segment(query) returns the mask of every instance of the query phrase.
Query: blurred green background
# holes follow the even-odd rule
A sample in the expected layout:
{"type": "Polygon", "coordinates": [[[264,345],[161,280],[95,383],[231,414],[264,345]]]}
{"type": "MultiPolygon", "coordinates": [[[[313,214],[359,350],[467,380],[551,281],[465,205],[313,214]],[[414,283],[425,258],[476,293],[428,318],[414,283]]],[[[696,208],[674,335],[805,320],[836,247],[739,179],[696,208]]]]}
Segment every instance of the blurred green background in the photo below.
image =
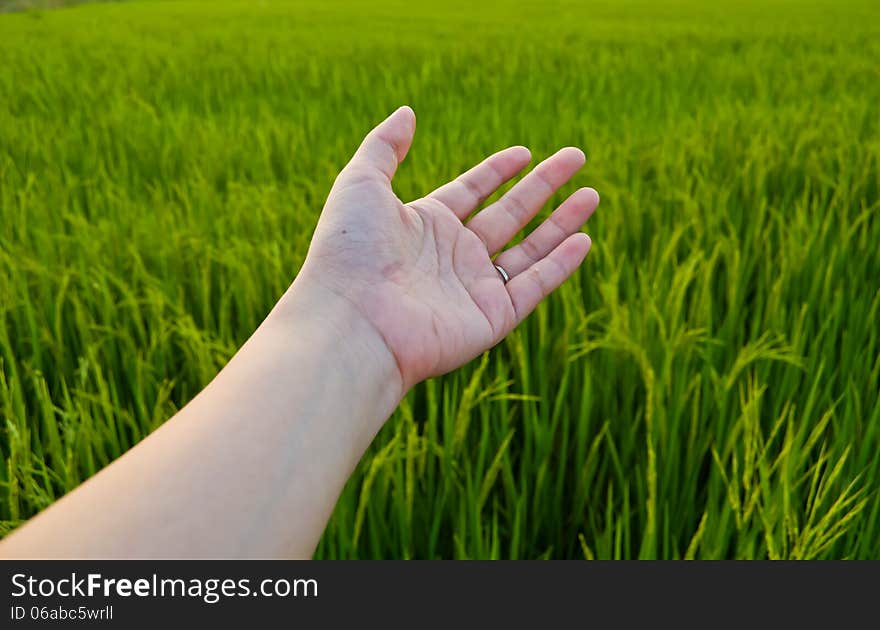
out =
{"type": "Polygon", "coordinates": [[[418,385],[382,431],[345,489],[317,557],[880,558],[880,252],[880,115],[880,5],[875,2],[646,2],[336,2],[124,2],[0,14],[0,521],[7,532],[124,452],[198,393],[256,326],[296,274],[329,185],[367,130],[400,104],[411,104],[420,119],[414,147],[394,182],[402,199],[419,197],[501,147],[524,143],[539,160],[565,144],[584,147],[589,164],[553,201],[585,184],[599,189],[603,202],[588,227],[595,245],[582,270],[500,346],[454,374],[418,385]]]}

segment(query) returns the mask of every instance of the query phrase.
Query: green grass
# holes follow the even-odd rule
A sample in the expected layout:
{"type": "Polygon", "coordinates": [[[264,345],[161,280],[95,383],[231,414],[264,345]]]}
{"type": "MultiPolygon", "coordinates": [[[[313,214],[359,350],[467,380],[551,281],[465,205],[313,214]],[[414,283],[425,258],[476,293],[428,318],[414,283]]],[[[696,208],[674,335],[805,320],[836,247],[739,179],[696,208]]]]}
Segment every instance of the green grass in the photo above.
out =
{"type": "Polygon", "coordinates": [[[682,2],[526,4],[424,3],[145,3],[103,4],[0,16],[0,520],[8,531],[90,476],[161,424],[207,383],[255,327],[295,275],[331,181],[368,127],[405,102],[420,116],[416,142],[395,183],[403,198],[420,196],[494,150],[524,143],[540,158],[573,143],[588,152],[588,167],[565,191],[592,184],[604,198],[588,229],[595,245],[582,270],[499,347],[459,371],[416,387],[380,434],[343,493],[318,551],[318,557],[879,558],[880,538],[880,6],[876,2],[682,2]]]}

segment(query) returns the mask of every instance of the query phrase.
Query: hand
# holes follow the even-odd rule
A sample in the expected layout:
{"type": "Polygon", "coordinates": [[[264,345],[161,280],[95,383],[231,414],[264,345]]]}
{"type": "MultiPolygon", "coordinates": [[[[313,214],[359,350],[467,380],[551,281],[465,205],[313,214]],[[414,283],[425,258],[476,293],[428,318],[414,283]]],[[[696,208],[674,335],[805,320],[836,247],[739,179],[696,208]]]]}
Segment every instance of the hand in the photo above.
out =
{"type": "Polygon", "coordinates": [[[491,259],[537,212],[547,199],[585,163],[581,150],[563,149],[537,167],[505,195],[464,223],[476,206],[529,163],[529,152],[520,146],[504,150],[424,198],[404,204],[394,195],[389,182],[412,141],[416,121],[410,108],[401,108],[371,132],[336,180],[321,217],[305,263],[287,295],[209,386],[165,424],[111,465],[0,543],[0,555],[11,557],[307,557],[312,554],[344,484],[373,437],[394,410],[405,390],[422,379],[453,369],[498,342],[582,262],[591,240],[577,231],[597,206],[598,197],[592,189],[578,190],[521,243],[501,253],[496,260],[512,278],[505,286],[491,259]]]}
{"type": "Polygon", "coordinates": [[[401,107],[370,133],[334,183],[315,232],[305,264],[295,284],[320,286],[341,298],[380,335],[397,364],[404,390],[424,379],[453,370],[500,341],[579,266],[592,244],[588,236],[578,231],[599,204],[597,191],[586,187],[575,192],[521,243],[501,253],[495,261],[509,274],[510,281],[505,285],[491,258],[534,217],[550,196],[586,162],[583,152],[576,148],[565,148],[543,162],[499,199],[468,220],[468,216],[493,192],[529,164],[530,152],[522,146],[505,149],[423,198],[404,204],[392,190],[391,179],[410,148],[415,130],[415,115],[409,107],[401,107]]]}

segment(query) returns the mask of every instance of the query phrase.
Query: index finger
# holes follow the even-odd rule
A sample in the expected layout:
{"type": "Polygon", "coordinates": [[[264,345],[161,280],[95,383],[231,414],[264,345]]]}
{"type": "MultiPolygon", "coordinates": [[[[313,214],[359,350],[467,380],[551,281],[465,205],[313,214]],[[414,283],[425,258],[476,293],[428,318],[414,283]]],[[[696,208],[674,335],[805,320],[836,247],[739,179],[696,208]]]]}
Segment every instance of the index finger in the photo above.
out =
{"type": "Polygon", "coordinates": [[[530,161],[531,155],[528,149],[522,146],[513,146],[493,154],[479,164],[432,192],[427,196],[439,201],[448,207],[460,220],[464,220],[479,205],[502,185],[522,170],[530,161]]]}
{"type": "Polygon", "coordinates": [[[567,146],[542,162],[497,201],[481,211],[468,222],[467,227],[477,234],[485,244],[490,255],[494,255],[530,221],[557,189],[567,182],[585,164],[585,155],[580,149],[567,146]]]}

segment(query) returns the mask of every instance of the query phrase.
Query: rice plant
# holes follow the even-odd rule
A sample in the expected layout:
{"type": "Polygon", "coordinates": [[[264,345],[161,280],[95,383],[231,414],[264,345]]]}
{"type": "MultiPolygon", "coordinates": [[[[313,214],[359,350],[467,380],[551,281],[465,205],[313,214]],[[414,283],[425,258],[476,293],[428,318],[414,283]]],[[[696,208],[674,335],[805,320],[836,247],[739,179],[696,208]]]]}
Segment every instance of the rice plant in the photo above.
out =
{"type": "Polygon", "coordinates": [[[115,459],[174,413],[208,382],[262,319],[296,274],[329,185],[366,130],[400,104],[411,104],[420,119],[415,144],[394,183],[402,197],[418,197],[497,149],[524,143],[539,160],[564,144],[583,147],[589,164],[563,192],[591,184],[604,200],[588,228],[595,244],[582,270],[502,344],[459,371],[417,386],[383,429],[345,489],[316,556],[330,558],[879,558],[880,538],[880,6],[875,2],[699,2],[695,0],[558,3],[334,2],[126,2],[0,15],[0,530],[6,533],[115,459]]]}

